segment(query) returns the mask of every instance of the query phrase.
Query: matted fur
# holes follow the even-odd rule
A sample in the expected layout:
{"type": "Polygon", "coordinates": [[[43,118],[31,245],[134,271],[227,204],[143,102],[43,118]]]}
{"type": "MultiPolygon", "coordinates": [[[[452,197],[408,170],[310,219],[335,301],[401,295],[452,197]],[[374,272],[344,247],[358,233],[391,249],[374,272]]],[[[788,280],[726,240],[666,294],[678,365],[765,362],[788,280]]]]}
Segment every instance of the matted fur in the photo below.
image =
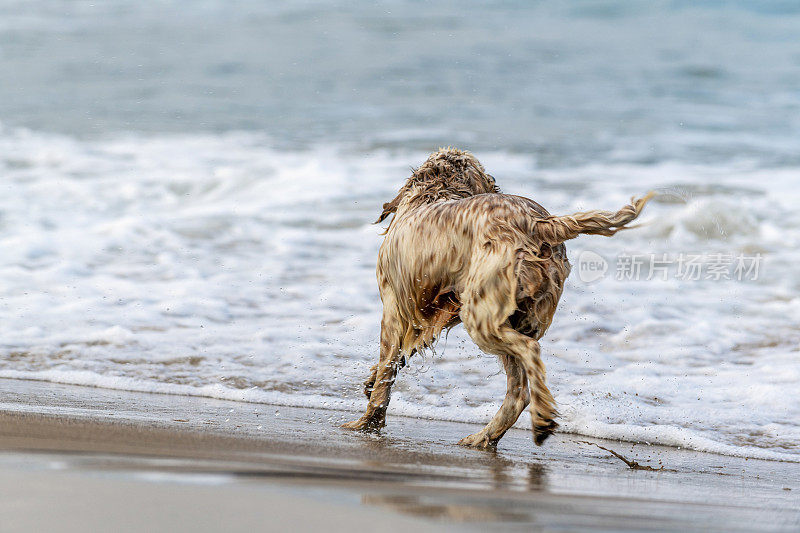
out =
{"type": "Polygon", "coordinates": [[[384,205],[378,223],[393,215],[379,253],[377,269],[378,284],[383,307],[379,359],[364,386],[369,402],[364,416],[342,427],[369,431],[383,427],[391,389],[397,373],[411,355],[434,342],[441,332],[462,322],[479,349],[499,356],[507,375],[507,394],[499,411],[484,429],[461,440],[460,444],[481,447],[495,446],[529,403],[534,440],[539,445],[557,428],[555,403],[547,386],[538,342],[551,323],[570,269],[564,242],[581,234],[612,235],[636,218],[653,193],[615,212],[593,211],[566,216],[551,216],[541,205],[524,197],[501,194],[493,179],[471,153],[447,147],[432,154],[408,179],[395,198],[384,205]]]}

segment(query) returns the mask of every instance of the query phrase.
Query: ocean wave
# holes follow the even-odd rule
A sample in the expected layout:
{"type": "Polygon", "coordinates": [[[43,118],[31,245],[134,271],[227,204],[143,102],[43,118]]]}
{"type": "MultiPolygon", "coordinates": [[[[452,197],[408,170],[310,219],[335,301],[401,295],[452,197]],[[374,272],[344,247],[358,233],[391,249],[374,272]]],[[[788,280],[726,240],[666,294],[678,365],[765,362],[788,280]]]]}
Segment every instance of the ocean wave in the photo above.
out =
{"type": "MultiPolygon", "coordinates": [[[[292,151],[281,150],[265,135],[234,132],[220,135],[132,136],[89,140],[4,128],[0,132],[0,171],[3,175],[0,220],[0,376],[161,393],[198,395],[239,401],[358,410],[364,405],[360,384],[377,355],[380,306],[373,277],[380,228],[372,225],[382,202],[392,197],[412,166],[426,157],[422,151],[381,149],[366,153],[333,144],[292,151]]],[[[600,163],[569,168],[539,168],[535,157],[496,151],[477,154],[505,191],[532,197],[555,213],[616,207],[651,188],[665,193],[647,208],[642,227],[608,239],[584,236],[568,244],[573,259],[588,249],[612,262],[606,277],[589,284],[572,275],[554,324],[542,341],[551,387],[560,405],[562,426],[567,432],[751,457],[796,461],[800,454],[800,409],[790,394],[800,383],[796,362],[800,305],[794,273],[800,230],[796,169],[733,164],[728,169],[668,162],[660,164],[600,163]],[[616,256],[685,253],[762,254],[764,262],[758,279],[617,279],[616,256]]],[[[479,423],[491,417],[503,396],[505,382],[495,358],[481,354],[458,329],[427,358],[414,358],[400,377],[389,413],[479,423]]],[[[530,424],[524,414],[517,426],[530,424]]]]}

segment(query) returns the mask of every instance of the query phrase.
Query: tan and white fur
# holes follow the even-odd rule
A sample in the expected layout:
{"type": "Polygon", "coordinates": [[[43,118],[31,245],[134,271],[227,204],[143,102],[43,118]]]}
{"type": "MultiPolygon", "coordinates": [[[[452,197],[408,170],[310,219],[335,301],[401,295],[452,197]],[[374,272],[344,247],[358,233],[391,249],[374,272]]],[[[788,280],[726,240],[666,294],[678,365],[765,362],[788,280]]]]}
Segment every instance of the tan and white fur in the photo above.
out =
{"type": "Polygon", "coordinates": [[[612,235],[637,218],[652,193],[615,212],[592,211],[566,216],[551,216],[541,205],[525,197],[502,194],[494,180],[472,154],[452,148],[435,151],[411,176],[393,200],[385,204],[379,222],[394,214],[379,252],[376,277],[383,306],[379,358],[364,386],[369,401],[364,415],[342,427],[361,430],[376,430],[384,426],[391,389],[397,374],[412,354],[431,345],[442,331],[461,323],[480,350],[499,356],[507,376],[507,393],[500,409],[484,429],[459,441],[462,445],[486,448],[495,446],[529,403],[534,441],[539,446],[557,428],[555,402],[546,384],[539,341],[551,323],[570,269],[564,242],[581,234],[612,235]]]}

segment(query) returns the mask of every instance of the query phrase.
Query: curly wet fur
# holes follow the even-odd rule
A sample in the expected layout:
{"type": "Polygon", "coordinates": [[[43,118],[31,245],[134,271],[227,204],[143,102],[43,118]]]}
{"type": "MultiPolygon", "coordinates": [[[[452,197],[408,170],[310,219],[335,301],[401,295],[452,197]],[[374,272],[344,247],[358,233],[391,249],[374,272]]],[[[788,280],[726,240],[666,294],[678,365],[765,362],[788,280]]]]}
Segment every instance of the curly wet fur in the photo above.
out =
{"type": "Polygon", "coordinates": [[[384,204],[378,223],[393,215],[379,253],[377,275],[383,307],[379,361],[372,369],[363,389],[369,400],[365,415],[343,426],[351,429],[370,430],[382,428],[395,375],[412,354],[432,344],[441,332],[462,322],[479,349],[499,356],[507,375],[507,394],[499,411],[482,431],[462,439],[461,444],[479,447],[493,447],[529,404],[535,444],[540,445],[557,428],[555,402],[546,385],[539,341],[551,323],[570,269],[564,242],[581,234],[612,235],[637,218],[651,194],[615,212],[592,211],[566,216],[552,216],[533,200],[501,193],[494,180],[472,154],[452,148],[436,151],[411,175],[394,199],[384,204]]]}

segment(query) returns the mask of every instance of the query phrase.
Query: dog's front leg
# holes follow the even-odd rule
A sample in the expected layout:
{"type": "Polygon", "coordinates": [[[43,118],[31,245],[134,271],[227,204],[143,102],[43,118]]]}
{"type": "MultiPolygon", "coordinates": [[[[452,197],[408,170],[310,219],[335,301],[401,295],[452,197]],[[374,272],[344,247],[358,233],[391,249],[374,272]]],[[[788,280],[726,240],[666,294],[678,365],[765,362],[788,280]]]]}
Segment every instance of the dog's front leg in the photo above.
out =
{"type": "Polygon", "coordinates": [[[376,381],[379,364],[374,364],[370,369],[370,375],[364,383],[364,393],[369,400],[370,398],[376,381]]]}
{"type": "Polygon", "coordinates": [[[366,412],[359,419],[343,424],[342,428],[360,430],[377,430],[385,425],[385,417],[390,397],[390,392],[400,366],[400,351],[402,335],[404,331],[403,325],[396,313],[396,309],[393,304],[388,298],[384,297],[384,310],[381,327],[380,359],[368,381],[372,382],[366,412]]]}

